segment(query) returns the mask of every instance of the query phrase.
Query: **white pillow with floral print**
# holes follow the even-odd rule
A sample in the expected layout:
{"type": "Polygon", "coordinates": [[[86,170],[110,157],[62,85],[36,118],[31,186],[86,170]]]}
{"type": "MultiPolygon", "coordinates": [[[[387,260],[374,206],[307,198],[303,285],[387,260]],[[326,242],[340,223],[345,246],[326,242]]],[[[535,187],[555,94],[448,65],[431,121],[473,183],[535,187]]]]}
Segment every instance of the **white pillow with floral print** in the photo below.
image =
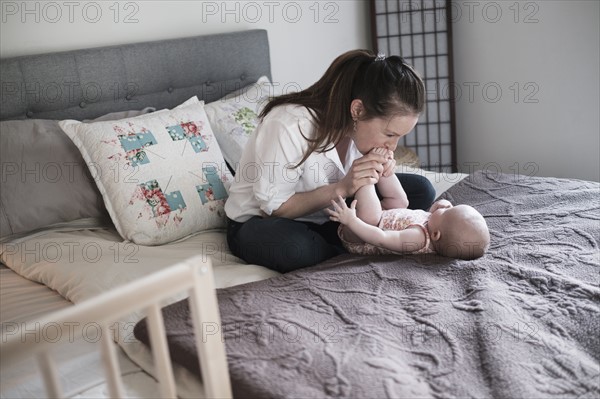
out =
{"type": "Polygon", "coordinates": [[[203,102],[196,101],[189,104],[190,100],[176,108],[138,117],[106,122],[86,123],[70,120],[60,122],[61,127],[79,149],[97,183],[109,213],[118,231],[123,238],[142,245],[156,245],[170,242],[200,231],[225,226],[225,214],[223,209],[232,177],[227,168],[205,112],[203,102]]]}
{"type": "Polygon", "coordinates": [[[250,136],[254,131],[258,123],[258,116],[270,98],[276,95],[274,87],[267,77],[263,76],[255,83],[246,87],[232,95],[228,95],[221,99],[205,105],[205,109],[212,127],[223,153],[224,158],[231,167],[235,169],[240,160],[242,152],[247,143],[250,136]]]}

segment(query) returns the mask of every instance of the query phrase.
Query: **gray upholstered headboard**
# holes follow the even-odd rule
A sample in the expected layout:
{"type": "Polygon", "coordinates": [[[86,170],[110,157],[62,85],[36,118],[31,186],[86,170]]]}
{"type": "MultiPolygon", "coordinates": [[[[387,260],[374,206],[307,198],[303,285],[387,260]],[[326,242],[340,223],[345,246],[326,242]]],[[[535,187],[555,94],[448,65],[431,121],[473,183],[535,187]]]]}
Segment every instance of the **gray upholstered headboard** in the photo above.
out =
{"type": "Polygon", "coordinates": [[[80,119],[93,118],[113,111],[139,109],[150,106],[159,108],[171,108],[196,95],[207,102],[215,101],[228,93],[254,82],[262,75],[271,76],[268,39],[266,30],[251,30],[240,32],[175,39],[12,58],[0,60],[0,120],[32,118],[41,119],[80,119]]]}

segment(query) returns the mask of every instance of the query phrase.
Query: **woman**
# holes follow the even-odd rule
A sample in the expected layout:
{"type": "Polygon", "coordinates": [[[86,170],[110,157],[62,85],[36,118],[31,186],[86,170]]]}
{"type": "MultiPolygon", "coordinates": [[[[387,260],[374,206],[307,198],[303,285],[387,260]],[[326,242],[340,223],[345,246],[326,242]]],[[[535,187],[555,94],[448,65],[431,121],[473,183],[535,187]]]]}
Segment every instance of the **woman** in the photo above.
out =
{"type": "MultiPolygon", "coordinates": [[[[335,59],[322,78],[306,90],[277,97],[271,100],[261,112],[259,125],[243,152],[225,207],[228,218],[228,243],[232,253],[248,262],[261,265],[280,272],[286,272],[318,263],[345,251],[337,235],[337,223],[329,221],[325,210],[338,195],[349,199],[361,186],[378,183],[379,177],[392,175],[395,164],[392,157],[370,152],[375,148],[386,148],[391,155],[399,140],[413,129],[424,106],[425,90],[422,79],[398,56],[383,57],[364,50],[354,50],[343,54],[335,59]]],[[[399,174],[395,188],[399,202],[389,206],[428,209],[433,202],[435,191],[427,179],[417,175],[399,174]]]]}

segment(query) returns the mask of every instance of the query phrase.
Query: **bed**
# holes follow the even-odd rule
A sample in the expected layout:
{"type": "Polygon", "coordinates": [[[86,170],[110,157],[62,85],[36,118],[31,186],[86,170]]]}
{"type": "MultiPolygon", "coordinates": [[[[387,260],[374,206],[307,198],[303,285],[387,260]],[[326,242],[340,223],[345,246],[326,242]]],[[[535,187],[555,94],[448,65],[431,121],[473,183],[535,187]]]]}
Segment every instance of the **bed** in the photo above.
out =
{"type": "MultiPolygon", "coordinates": [[[[224,201],[212,179],[230,180],[249,122],[248,111],[240,112],[234,130],[224,116],[223,106],[238,112],[245,101],[249,110],[265,97],[253,93],[278,94],[260,78],[271,78],[267,31],[249,31],[1,60],[0,70],[3,165],[1,224],[2,336],[15,325],[79,303],[198,255],[212,261],[222,323],[218,328],[225,340],[234,397],[596,397],[600,395],[599,287],[600,186],[593,182],[503,174],[490,170],[470,174],[437,174],[415,169],[430,179],[439,194],[454,203],[469,203],[480,210],[489,224],[492,240],[490,251],[478,261],[459,261],[436,256],[374,257],[340,256],[314,267],[281,276],[261,266],[245,264],[228,251],[219,207],[224,201]],[[139,234],[148,218],[143,207],[135,216],[140,223],[121,221],[112,180],[96,186],[89,176],[94,159],[84,159],[54,121],[101,118],[93,124],[71,123],[84,130],[124,118],[164,118],[163,108],[182,115],[190,107],[201,108],[195,103],[175,111],[194,95],[206,103],[206,114],[219,146],[188,128],[168,134],[193,156],[210,146],[222,150],[223,161],[203,170],[201,189],[197,190],[202,231],[184,231],[171,236],[139,234]]],[[[156,392],[144,313],[133,313],[113,329],[129,396],[152,397],[156,392]]],[[[176,376],[178,397],[198,397],[202,391],[195,348],[189,337],[190,313],[182,296],[171,297],[163,311],[176,376]]],[[[109,396],[87,341],[62,354],[63,378],[68,397],[109,396]]],[[[2,397],[44,397],[39,380],[27,364],[2,369],[2,397]]],[[[124,148],[122,161],[139,166],[156,161],[155,136],[138,135],[138,141],[111,143],[124,148]]],[[[173,210],[167,214],[152,205],[152,224],[184,226],[192,205],[177,208],[174,194],[165,189],[164,204],[173,210]]]]}

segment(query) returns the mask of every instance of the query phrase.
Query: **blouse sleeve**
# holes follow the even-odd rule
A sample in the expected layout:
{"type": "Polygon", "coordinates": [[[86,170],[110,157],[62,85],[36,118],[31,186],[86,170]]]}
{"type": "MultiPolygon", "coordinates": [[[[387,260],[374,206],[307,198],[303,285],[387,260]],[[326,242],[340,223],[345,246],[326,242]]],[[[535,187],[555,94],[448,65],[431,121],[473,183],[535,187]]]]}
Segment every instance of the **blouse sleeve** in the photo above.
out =
{"type": "MultiPolygon", "coordinates": [[[[303,173],[303,166],[294,168],[299,162],[308,147],[308,143],[300,132],[300,127],[298,118],[265,118],[257,130],[256,145],[256,165],[257,171],[256,180],[253,185],[253,191],[262,211],[269,216],[292,196],[296,193],[296,187],[303,173]]],[[[306,134],[303,129],[302,133],[306,134]]]]}

